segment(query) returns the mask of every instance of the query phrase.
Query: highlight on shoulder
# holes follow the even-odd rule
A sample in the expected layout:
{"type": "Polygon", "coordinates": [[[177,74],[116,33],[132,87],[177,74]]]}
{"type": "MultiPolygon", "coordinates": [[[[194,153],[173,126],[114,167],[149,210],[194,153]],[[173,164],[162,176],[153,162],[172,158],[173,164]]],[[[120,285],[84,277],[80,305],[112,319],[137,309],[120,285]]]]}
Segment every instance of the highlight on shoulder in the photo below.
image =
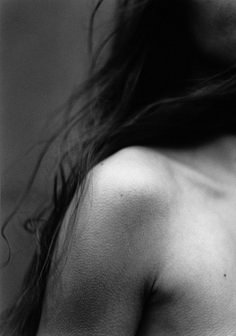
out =
{"type": "MultiPolygon", "coordinates": [[[[157,152],[145,147],[127,147],[119,151],[102,161],[89,172],[86,182],[86,187],[81,201],[79,211],[76,207],[76,202],[73,203],[66,216],[68,222],[73,212],[77,213],[75,223],[75,238],[81,240],[84,232],[92,230],[100,230],[114,229],[113,234],[115,235],[117,230],[128,231],[142,227],[147,231],[148,227],[161,225],[162,221],[168,218],[176,193],[176,187],[166,159],[157,152]]],[[[64,222],[62,231],[66,231],[67,224],[64,222]]]]}
{"type": "Polygon", "coordinates": [[[170,179],[174,180],[169,171],[168,165],[164,158],[156,156],[148,149],[146,150],[140,147],[130,147],[121,150],[103,161],[93,168],[89,174],[87,186],[77,224],[80,236],[82,236],[82,227],[86,230],[97,230],[101,229],[110,230],[114,229],[113,234],[115,235],[117,230],[128,232],[133,229],[140,233],[144,229],[148,236],[148,227],[152,233],[152,229],[156,230],[161,224],[167,220],[172,209],[176,194],[176,187],[170,179]],[[96,217],[96,221],[91,219],[96,217]]]}
{"type": "Polygon", "coordinates": [[[173,192],[174,181],[170,166],[166,158],[155,150],[148,147],[138,146],[132,146],[120,150],[104,160],[94,167],[90,174],[94,183],[101,183],[103,187],[113,191],[121,188],[125,191],[133,192],[133,196],[138,195],[147,195],[155,197],[159,197],[164,200],[173,192]]]}

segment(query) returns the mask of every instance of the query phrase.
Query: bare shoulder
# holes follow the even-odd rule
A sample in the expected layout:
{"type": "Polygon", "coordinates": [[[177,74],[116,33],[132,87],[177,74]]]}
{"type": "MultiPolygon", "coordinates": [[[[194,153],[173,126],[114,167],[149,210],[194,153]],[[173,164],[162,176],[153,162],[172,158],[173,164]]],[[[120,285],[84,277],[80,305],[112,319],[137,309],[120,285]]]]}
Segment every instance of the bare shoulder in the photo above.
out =
{"type": "MultiPolygon", "coordinates": [[[[61,278],[56,287],[54,280],[48,287],[48,301],[49,311],[45,310],[45,320],[50,320],[50,316],[54,316],[55,322],[52,327],[61,329],[60,324],[63,320],[62,316],[67,316],[70,325],[88,330],[94,335],[94,331],[99,325],[108,330],[119,322],[117,334],[126,334],[120,331],[122,320],[126,326],[121,328],[127,331],[127,335],[133,334],[139,322],[144,302],[151,292],[158,273],[158,268],[161,263],[160,257],[161,241],[163,236],[162,231],[169,215],[173,187],[165,160],[136,146],[119,151],[94,167],[88,175],[85,191],[78,208],[76,202],[69,208],[60,233],[60,238],[67,232],[73,212],[75,213],[73,233],[70,237],[70,247],[66,256],[66,262],[62,266],[61,278]],[[71,311],[78,312],[74,321],[71,315],[71,311]],[[74,307],[67,311],[64,307],[74,307]],[[88,324],[88,316],[90,316],[89,320],[94,322],[88,324]],[[52,297],[58,298],[57,303],[52,297]],[[104,310],[100,307],[108,307],[104,310]]],[[[58,243],[58,251],[62,251],[60,243],[58,243]]],[[[103,329],[100,333],[106,334],[103,329]]]]}
{"type": "Polygon", "coordinates": [[[77,241],[80,242],[87,234],[92,232],[94,239],[99,239],[102,237],[103,244],[106,239],[108,245],[111,241],[114,249],[122,247],[128,253],[127,249],[135,251],[142,251],[142,253],[133,253],[134,258],[133,263],[142,263],[146,257],[151,259],[156,257],[158,250],[158,240],[166,228],[175,200],[176,188],[173,176],[168,165],[164,158],[139,147],[129,147],[118,152],[98,164],[89,174],[88,185],[77,223],[78,235],[77,241]],[[142,255],[142,260],[137,260],[139,255],[142,255]]]}
{"type": "MultiPolygon", "coordinates": [[[[109,258],[116,260],[124,258],[131,253],[132,257],[132,261],[129,265],[136,265],[142,267],[145,261],[147,268],[148,265],[147,261],[155,257],[158,246],[156,239],[158,232],[165,224],[171,211],[174,185],[171,181],[170,173],[164,159],[142,149],[138,147],[130,147],[116,153],[103,161],[93,168],[88,177],[86,190],[78,217],[76,221],[76,232],[73,238],[80,249],[84,248],[94,252],[94,243],[100,256],[104,253],[105,260],[107,255],[105,252],[109,246],[110,252],[109,258]],[[118,252],[122,250],[122,254],[118,252]]],[[[78,253],[83,254],[80,250],[78,253]]]]}
{"type": "MultiPolygon", "coordinates": [[[[117,152],[104,160],[92,169],[88,175],[85,191],[81,202],[79,211],[75,210],[77,213],[75,222],[74,249],[78,246],[82,247],[81,241],[86,241],[87,237],[91,238],[100,245],[99,239],[109,242],[113,242],[113,247],[128,246],[132,242],[134,249],[143,250],[143,255],[150,254],[156,255],[158,248],[156,238],[161,237],[160,231],[165,230],[173,207],[174,207],[177,191],[174,175],[167,160],[157,152],[145,147],[128,147],[117,152]],[[155,249],[155,253],[151,249],[155,249]]],[[[65,220],[61,234],[63,237],[63,231],[67,231],[67,225],[73,212],[73,206],[71,206],[67,214],[68,220],[65,220]]]]}
{"type": "MultiPolygon", "coordinates": [[[[174,175],[167,160],[157,152],[145,147],[129,147],[119,151],[98,164],[91,172],[89,176],[88,188],[85,199],[86,207],[88,213],[94,213],[98,212],[98,216],[116,216],[120,226],[127,226],[132,222],[140,226],[144,225],[146,230],[150,227],[158,225],[165,218],[167,218],[175,201],[177,190],[174,175]],[[125,216],[133,219],[131,220],[124,220],[125,216]]],[[[99,221],[105,225],[104,221],[99,221]]]]}
{"type": "MultiPolygon", "coordinates": [[[[47,302],[42,323],[42,330],[55,330],[55,335],[66,328],[62,321],[68,321],[68,330],[72,328],[80,333],[86,329],[86,335],[110,334],[111,327],[115,330],[114,335],[130,335],[135,333],[140,320],[144,302],[151,291],[156,275],[156,270],[152,267],[154,263],[157,264],[156,255],[153,251],[158,249],[156,240],[157,224],[164,220],[168,212],[168,189],[167,182],[164,177],[164,166],[160,163],[159,175],[161,179],[155,178],[153,163],[147,161],[152,160],[139,148],[131,148],[116,153],[94,167],[88,175],[87,184],[79,208],[76,202],[69,208],[60,233],[61,238],[64,232],[68,232],[73,211],[75,216],[70,237],[70,247],[67,251],[58,282],[52,281],[48,284],[47,297],[47,302]],[[77,312],[74,316],[71,312],[77,312]]],[[[62,251],[60,243],[57,250],[62,251]]]]}
{"type": "MultiPolygon", "coordinates": [[[[71,260],[73,266],[81,264],[80,268],[85,269],[88,264],[91,268],[96,258],[100,259],[97,265],[101,263],[106,264],[126,263],[129,258],[129,266],[135,275],[134,267],[141,270],[142,277],[151,275],[150,270],[154,270],[153,263],[158,264],[157,255],[161,256],[160,250],[162,245],[160,242],[167,227],[174,204],[176,191],[173,177],[164,158],[139,147],[129,147],[114,154],[95,166],[89,173],[84,194],[78,210],[76,201],[68,210],[67,215],[61,229],[60,236],[66,235],[67,230],[73,211],[75,215],[71,248],[71,260]],[[73,255],[80,256],[75,264],[73,255]]],[[[92,274],[96,274],[94,268],[92,274]]],[[[113,266],[108,268],[112,270],[113,266]]]]}
{"type": "Polygon", "coordinates": [[[107,197],[114,196],[118,194],[123,196],[125,198],[129,197],[129,201],[136,200],[138,201],[143,200],[145,201],[158,198],[160,202],[168,202],[168,198],[172,195],[175,188],[175,180],[168,161],[163,156],[158,154],[158,152],[146,147],[133,146],[122,149],[98,164],[93,170],[91,174],[92,178],[91,183],[98,188],[102,188],[107,197]]]}

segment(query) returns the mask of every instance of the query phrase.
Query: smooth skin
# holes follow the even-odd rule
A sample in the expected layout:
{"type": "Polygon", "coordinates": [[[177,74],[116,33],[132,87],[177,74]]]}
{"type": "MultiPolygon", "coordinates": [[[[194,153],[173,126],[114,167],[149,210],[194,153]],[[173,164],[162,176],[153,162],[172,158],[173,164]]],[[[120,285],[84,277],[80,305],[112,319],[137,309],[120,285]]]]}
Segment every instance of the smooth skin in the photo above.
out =
{"type": "MultiPolygon", "coordinates": [[[[179,153],[143,147],[129,147],[118,152],[101,163],[94,169],[83,201],[66,262],[58,281],[52,279],[48,287],[47,298],[42,317],[40,330],[38,336],[90,335],[165,336],[179,335],[190,336],[236,336],[236,150],[234,138],[224,138],[215,143],[190,153],[185,151],[179,153]],[[224,161],[218,162],[220,157],[225,157],[224,161]]],[[[64,225],[65,231],[72,211],[71,207],[64,225]]],[[[59,250],[63,244],[61,239],[59,250]]]]}
{"type": "Polygon", "coordinates": [[[208,57],[213,60],[221,62],[224,64],[234,64],[236,57],[236,0],[188,0],[192,8],[190,21],[193,31],[193,38],[196,39],[200,51],[201,51],[208,57]]]}
{"type": "MultiPolygon", "coordinates": [[[[71,204],[61,230],[55,260],[63,250],[64,235],[74,214],[75,225],[70,244],[65,258],[60,259],[58,272],[49,280],[38,336],[177,336],[236,336],[236,136],[224,136],[198,148],[186,150],[163,150],[159,148],[131,147],[120,150],[96,166],[90,173],[85,194],[79,210],[76,206],[76,200],[71,204]]],[[[194,6],[193,29],[200,48],[211,57],[219,58],[228,64],[234,61],[236,54],[236,1],[218,0],[192,0],[194,6]],[[226,29],[218,30],[219,24],[226,29]],[[226,37],[228,45],[225,49],[225,42],[226,37]]]]}

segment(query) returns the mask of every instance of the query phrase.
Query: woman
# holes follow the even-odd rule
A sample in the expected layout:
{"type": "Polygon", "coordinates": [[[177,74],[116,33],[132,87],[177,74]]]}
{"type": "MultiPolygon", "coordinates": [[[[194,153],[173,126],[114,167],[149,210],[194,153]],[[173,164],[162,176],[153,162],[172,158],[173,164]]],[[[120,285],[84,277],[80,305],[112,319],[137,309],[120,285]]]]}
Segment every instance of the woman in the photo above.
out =
{"type": "MultiPolygon", "coordinates": [[[[4,335],[35,335],[39,336],[70,335],[140,335],[144,336],[165,335],[236,335],[236,229],[235,225],[236,215],[236,124],[235,103],[236,77],[234,65],[236,54],[236,3],[230,0],[192,1],[174,0],[118,0],[115,14],[116,26],[110,37],[110,51],[103,63],[93,61],[91,78],[85,85],[83,92],[87,102],[79,113],[67,115],[62,132],[66,149],[61,157],[59,173],[55,177],[54,199],[50,209],[41,213],[47,216],[47,220],[27,227],[38,236],[38,246],[19,298],[3,318],[4,335]],[[78,126],[77,141],[74,136],[78,126]]],[[[74,106],[81,94],[74,94],[71,100],[74,106]]],[[[103,1],[99,1],[96,11],[103,1]]]]}

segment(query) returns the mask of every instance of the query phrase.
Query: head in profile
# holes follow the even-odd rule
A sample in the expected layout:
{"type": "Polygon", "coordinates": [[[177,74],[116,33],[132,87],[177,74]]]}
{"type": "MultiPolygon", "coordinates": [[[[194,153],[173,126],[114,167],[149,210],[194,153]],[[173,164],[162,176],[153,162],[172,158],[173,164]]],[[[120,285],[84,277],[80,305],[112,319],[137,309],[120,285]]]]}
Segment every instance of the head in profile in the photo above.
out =
{"type": "MultiPolygon", "coordinates": [[[[57,138],[61,139],[62,151],[52,184],[53,190],[50,205],[46,205],[35,216],[24,223],[24,228],[37,238],[37,247],[20,293],[13,304],[2,316],[3,335],[16,336],[37,335],[39,328],[48,282],[55,266],[52,261],[66,214],[73,200],[77,199],[75,212],[79,207],[85,188],[86,179],[92,170],[103,161],[123,149],[138,146],[145,148],[153,147],[158,152],[170,151],[176,155],[181,152],[192,153],[217,143],[218,139],[229,137],[234,142],[236,131],[236,1],[230,0],[117,0],[114,12],[114,26],[97,50],[91,50],[92,56],[90,74],[87,79],[79,89],[72,93],[64,112],[63,122],[52,138],[51,143],[57,138]]],[[[99,0],[91,16],[89,42],[92,47],[93,25],[97,13],[107,2],[99,0]]],[[[65,247],[70,242],[75,221],[71,221],[65,232],[65,247]]],[[[57,335],[49,332],[41,335],[57,335]]],[[[232,153],[231,142],[228,147],[232,153]]],[[[3,230],[9,224],[7,220],[3,230]]],[[[203,156],[199,155],[200,164],[203,156]]]]}

